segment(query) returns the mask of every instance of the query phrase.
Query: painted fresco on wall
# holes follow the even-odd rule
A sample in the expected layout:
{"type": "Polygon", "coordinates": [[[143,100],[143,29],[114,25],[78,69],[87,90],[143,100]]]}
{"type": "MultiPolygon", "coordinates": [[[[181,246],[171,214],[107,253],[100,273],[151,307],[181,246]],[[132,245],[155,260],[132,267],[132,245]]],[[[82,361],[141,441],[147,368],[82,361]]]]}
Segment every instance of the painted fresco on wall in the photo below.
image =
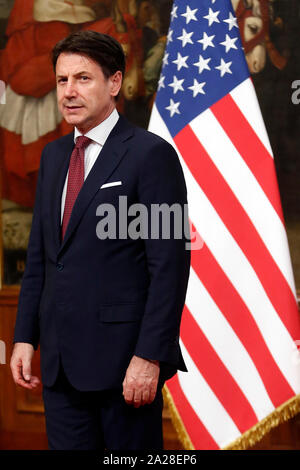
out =
{"type": "MultiPolygon", "coordinates": [[[[5,104],[0,106],[1,186],[2,210],[3,276],[2,283],[11,285],[20,283],[26,260],[26,248],[29,236],[37,175],[42,147],[49,141],[67,133],[72,129],[62,120],[57,108],[55,92],[55,81],[50,60],[50,53],[54,44],[72,31],[90,29],[112,35],[122,44],[127,58],[127,65],[121,97],[118,103],[118,110],[134,123],[143,127],[147,127],[158,81],[169,22],[172,0],[0,0],[0,79],[6,83],[5,104]]],[[[300,171],[298,154],[299,142],[298,132],[300,107],[292,103],[292,83],[299,78],[300,49],[298,39],[300,19],[299,0],[232,0],[239,24],[247,61],[258,95],[264,118],[274,152],[298,288],[300,288],[300,255],[297,251],[300,228],[299,208],[300,196],[297,183],[300,171]]]]}

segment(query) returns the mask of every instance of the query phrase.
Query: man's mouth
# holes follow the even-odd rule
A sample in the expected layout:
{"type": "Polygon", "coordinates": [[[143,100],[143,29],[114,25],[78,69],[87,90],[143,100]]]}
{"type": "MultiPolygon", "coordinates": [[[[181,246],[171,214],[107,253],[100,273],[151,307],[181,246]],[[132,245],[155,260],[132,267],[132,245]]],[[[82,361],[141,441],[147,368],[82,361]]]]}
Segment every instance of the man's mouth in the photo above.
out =
{"type": "Polygon", "coordinates": [[[79,105],[64,105],[64,107],[68,110],[72,111],[73,110],[81,109],[83,107],[79,105]]]}

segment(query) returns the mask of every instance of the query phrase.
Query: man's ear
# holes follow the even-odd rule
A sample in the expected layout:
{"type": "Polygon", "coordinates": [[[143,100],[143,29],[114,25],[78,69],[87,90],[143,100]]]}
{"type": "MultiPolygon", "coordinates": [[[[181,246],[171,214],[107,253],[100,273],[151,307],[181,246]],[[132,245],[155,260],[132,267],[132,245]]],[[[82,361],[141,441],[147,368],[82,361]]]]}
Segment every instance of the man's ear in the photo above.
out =
{"type": "Polygon", "coordinates": [[[117,71],[114,75],[110,76],[111,86],[111,96],[117,96],[121,88],[122,84],[123,77],[121,71],[117,71]]]}

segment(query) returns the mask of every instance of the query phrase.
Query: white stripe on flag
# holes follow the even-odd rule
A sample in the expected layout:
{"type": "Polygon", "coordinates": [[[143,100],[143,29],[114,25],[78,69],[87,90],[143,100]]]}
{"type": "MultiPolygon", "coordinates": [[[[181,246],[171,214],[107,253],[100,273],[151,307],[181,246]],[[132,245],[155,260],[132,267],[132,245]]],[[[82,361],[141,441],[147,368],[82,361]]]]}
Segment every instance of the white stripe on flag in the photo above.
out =
{"type": "Polygon", "coordinates": [[[178,371],[178,379],[181,387],[185,395],[191,406],[213,438],[221,448],[226,446],[238,438],[241,434],[229,415],[226,411],[200,373],[181,340],[180,344],[185,362],[189,372],[187,373],[178,371]]]}
{"type": "Polygon", "coordinates": [[[273,154],[272,150],[261,113],[260,109],[253,84],[251,78],[248,78],[230,92],[231,97],[233,98],[236,104],[251,126],[260,140],[263,144],[272,158],[273,158],[273,154]]]}
{"type": "Polygon", "coordinates": [[[236,334],[204,287],[192,268],[191,268],[186,300],[186,304],[194,318],[212,346],[241,389],[254,410],[259,420],[263,419],[267,414],[273,411],[274,407],[268,395],[264,385],[256,368],[250,356],[236,334]]]}

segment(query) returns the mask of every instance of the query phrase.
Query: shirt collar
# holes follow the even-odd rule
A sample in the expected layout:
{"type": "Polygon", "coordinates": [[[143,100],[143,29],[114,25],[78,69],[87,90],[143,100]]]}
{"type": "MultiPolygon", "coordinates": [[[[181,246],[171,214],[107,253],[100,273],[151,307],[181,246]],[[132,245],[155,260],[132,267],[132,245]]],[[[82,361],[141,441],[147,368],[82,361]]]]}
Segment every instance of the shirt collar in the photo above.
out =
{"type": "MultiPolygon", "coordinates": [[[[103,146],[105,142],[113,128],[116,124],[119,118],[119,115],[115,107],[111,114],[103,121],[97,126],[92,129],[84,135],[89,138],[93,141],[103,146]]],[[[75,126],[74,135],[74,143],[77,137],[83,135],[75,126]]]]}

